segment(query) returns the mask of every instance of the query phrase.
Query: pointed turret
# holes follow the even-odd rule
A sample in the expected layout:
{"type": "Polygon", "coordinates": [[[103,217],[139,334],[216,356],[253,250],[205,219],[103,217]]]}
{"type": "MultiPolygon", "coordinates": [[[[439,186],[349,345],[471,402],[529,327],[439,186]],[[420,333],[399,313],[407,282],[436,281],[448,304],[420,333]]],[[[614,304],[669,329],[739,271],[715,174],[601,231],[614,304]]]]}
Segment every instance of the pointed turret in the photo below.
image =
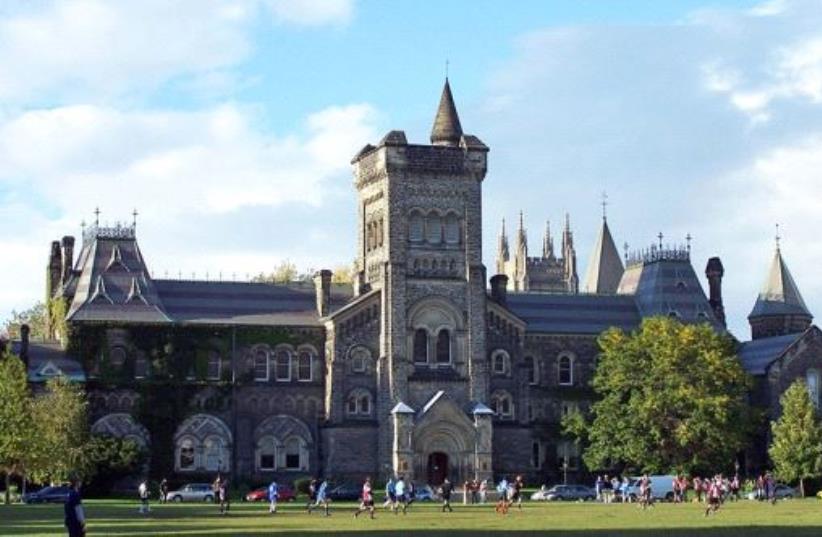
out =
{"type": "Polygon", "coordinates": [[[505,263],[509,261],[510,255],[508,241],[505,226],[505,220],[503,217],[502,222],[502,226],[498,240],[497,263],[497,274],[505,274],[505,263]]]}
{"type": "Polygon", "coordinates": [[[603,218],[602,225],[587,268],[586,279],[582,290],[587,293],[600,294],[615,294],[624,271],[623,264],[608,227],[607,220],[603,218]]]}
{"type": "Polygon", "coordinates": [[[565,224],[562,241],[563,253],[564,270],[567,292],[575,294],[579,289],[579,280],[577,272],[576,255],[573,243],[573,235],[570,226],[570,218],[568,213],[566,213],[565,224]]]}
{"type": "Polygon", "coordinates": [[[813,317],[807,308],[796,284],[781,254],[778,243],[768,274],[754,306],[748,318],[751,325],[753,339],[801,332],[809,327],[813,317]]]}
{"type": "Polygon", "coordinates": [[[543,258],[548,259],[554,259],[555,257],[553,246],[553,240],[551,236],[550,227],[550,221],[546,221],[546,225],[545,232],[543,240],[543,258]]]}
{"type": "Polygon", "coordinates": [[[430,139],[433,145],[452,146],[458,146],[463,133],[458,114],[454,102],[448,78],[446,78],[439,105],[434,121],[430,139]]]}

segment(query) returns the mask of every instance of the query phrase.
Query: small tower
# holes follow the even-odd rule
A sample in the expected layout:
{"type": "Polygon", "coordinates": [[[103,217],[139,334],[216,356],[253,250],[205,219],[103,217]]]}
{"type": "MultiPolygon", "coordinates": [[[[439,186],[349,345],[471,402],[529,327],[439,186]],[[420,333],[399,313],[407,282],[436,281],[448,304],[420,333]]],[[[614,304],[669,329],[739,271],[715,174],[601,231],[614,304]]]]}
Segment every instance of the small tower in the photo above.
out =
{"type": "Polygon", "coordinates": [[[564,268],[564,275],[567,288],[567,292],[574,294],[578,292],[579,286],[579,281],[577,271],[576,255],[573,243],[573,235],[570,226],[570,218],[568,213],[566,213],[565,224],[562,241],[564,268]]]}
{"type": "Polygon", "coordinates": [[[498,244],[496,266],[496,274],[505,274],[505,264],[510,260],[510,255],[508,241],[505,226],[505,220],[503,217],[500,234],[498,240],[498,244]]]}
{"type": "Polygon", "coordinates": [[[773,259],[767,277],[759,294],[753,309],[748,317],[753,339],[799,333],[807,329],[811,324],[813,317],[807,308],[796,284],[781,254],[778,237],[773,259]]]}
{"type": "Polygon", "coordinates": [[[550,221],[546,220],[546,225],[545,232],[543,240],[543,258],[551,260],[555,259],[553,244],[553,240],[551,236],[550,227],[550,221]]]}
{"type": "Polygon", "coordinates": [[[709,286],[709,303],[717,319],[724,326],[726,326],[726,320],[722,296],[722,279],[724,275],[724,268],[719,257],[711,257],[708,261],[705,271],[709,286]]]}

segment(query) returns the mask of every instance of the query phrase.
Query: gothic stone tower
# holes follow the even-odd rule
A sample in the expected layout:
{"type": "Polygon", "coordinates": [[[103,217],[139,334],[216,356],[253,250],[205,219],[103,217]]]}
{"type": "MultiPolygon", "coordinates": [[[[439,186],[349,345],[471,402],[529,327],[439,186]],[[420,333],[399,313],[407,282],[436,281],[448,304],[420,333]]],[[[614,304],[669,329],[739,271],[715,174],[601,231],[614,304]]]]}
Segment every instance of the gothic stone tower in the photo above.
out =
{"type": "Polygon", "coordinates": [[[403,131],[390,131],[376,147],[368,145],[352,160],[358,196],[358,292],[364,295],[381,292],[376,414],[379,425],[378,468],[411,475],[448,467],[450,476],[473,474],[475,461],[462,460],[463,452],[475,452],[476,426],[464,409],[487,401],[488,379],[485,340],[485,269],[482,263],[481,238],[481,185],[486,173],[488,148],[476,137],[463,134],[447,79],[431,133],[431,145],[409,144],[403,131]],[[427,437],[420,436],[427,425],[424,414],[457,421],[444,429],[431,422],[427,437]],[[459,439],[449,444],[447,428],[465,430],[466,445],[459,439]],[[441,442],[443,453],[432,454],[427,443],[441,442]],[[430,462],[433,455],[452,459],[430,462]]]}

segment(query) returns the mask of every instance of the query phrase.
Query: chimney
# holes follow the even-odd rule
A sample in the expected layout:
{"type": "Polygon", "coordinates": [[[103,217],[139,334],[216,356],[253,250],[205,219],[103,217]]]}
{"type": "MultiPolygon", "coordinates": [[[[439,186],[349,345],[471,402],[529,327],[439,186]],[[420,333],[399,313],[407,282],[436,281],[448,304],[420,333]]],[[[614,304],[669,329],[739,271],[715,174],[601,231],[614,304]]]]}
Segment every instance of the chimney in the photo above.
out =
{"type": "Polygon", "coordinates": [[[28,324],[22,324],[20,327],[20,336],[21,340],[20,347],[20,353],[19,351],[20,358],[28,369],[29,359],[29,350],[30,328],[28,324]]]}
{"type": "Polygon", "coordinates": [[[722,292],[721,287],[724,274],[724,268],[719,257],[713,257],[708,260],[705,272],[709,286],[709,303],[715,315],[722,325],[726,327],[726,321],[722,297],[722,292]]]}
{"type": "Polygon", "coordinates": [[[64,236],[62,239],[62,284],[67,283],[73,268],[73,252],[75,240],[73,236],[64,236]]]}
{"type": "Polygon", "coordinates": [[[507,305],[507,294],[508,276],[504,274],[498,274],[490,278],[491,292],[491,298],[498,303],[502,305],[507,305]]]}
{"type": "Polygon", "coordinates": [[[317,313],[321,317],[325,317],[329,312],[329,308],[331,289],[331,285],[332,271],[325,269],[318,272],[314,275],[314,279],[316,294],[317,313]]]}
{"type": "Polygon", "coordinates": [[[47,299],[51,299],[53,296],[56,290],[60,286],[62,274],[61,246],[59,241],[53,241],[51,244],[51,251],[49,257],[47,272],[47,299]]]}

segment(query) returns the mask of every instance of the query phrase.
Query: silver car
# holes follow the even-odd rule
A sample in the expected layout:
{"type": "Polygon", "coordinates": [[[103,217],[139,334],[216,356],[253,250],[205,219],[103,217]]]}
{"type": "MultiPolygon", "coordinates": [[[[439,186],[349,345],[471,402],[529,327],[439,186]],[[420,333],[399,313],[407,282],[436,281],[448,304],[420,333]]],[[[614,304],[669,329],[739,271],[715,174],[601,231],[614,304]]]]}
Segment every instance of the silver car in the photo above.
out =
{"type": "Polygon", "coordinates": [[[168,501],[180,502],[187,501],[191,501],[214,502],[214,493],[210,484],[204,483],[195,483],[193,484],[186,484],[177,490],[169,491],[167,497],[168,501]]]}

